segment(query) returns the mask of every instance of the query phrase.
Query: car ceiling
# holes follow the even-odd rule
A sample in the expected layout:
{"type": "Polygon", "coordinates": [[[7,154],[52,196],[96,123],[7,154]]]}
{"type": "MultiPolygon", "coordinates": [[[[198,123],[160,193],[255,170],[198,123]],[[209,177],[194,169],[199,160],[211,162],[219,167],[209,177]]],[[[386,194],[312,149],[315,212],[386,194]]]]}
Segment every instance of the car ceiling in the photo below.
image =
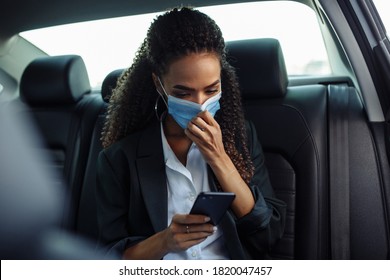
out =
{"type": "MultiPolygon", "coordinates": [[[[39,28],[75,22],[138,14],[156,12],[180,5],[189,5],[197,7],[203,6],[241,2],[253,2],[249,0],[242,1],[238,0],[162,0],[42,0],[38,1],[34,0],[1,0],[1,6],[2,14],[0,18],[0,38],[7,38],[20,32],[29,30],[39,28]]],[[[310,4],[312,0],[300,0],[299,2],[310,4]]]]}

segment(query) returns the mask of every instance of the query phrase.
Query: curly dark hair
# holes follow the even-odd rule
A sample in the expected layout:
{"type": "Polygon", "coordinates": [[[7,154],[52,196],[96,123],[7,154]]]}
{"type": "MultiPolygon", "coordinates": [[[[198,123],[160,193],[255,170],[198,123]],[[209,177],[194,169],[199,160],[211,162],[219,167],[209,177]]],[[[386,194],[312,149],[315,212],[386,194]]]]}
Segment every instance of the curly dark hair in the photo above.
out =
{"type": "Polygon", "coordinates": [[[221,65],[222,95],[220,102],[221,109],[217,113],[215,117],[221,128],[225,150],[238,170],[245,182],[249,183],[254,171],[253,165],[248,151],[245,124],[238,81],[234,69],[228,62],[226,56],[225,43],[220,29],[213,19],[197,10],[187,7],[173,9],[157,17],[150,26],[147,36],[137,52],[131,67],[124,71],[119,78],[110,98],[107,115],[102,134],[103,147],[107,148],[115,142],[147,125],[155,116],[154,106],[158,96],[152,77],[152,72],[160,76],[166,73],[171,62],[188,54],[207,52],[214,53],[219,57],[221,65]],[[240,152],[237,147],[241,147],[240,152]]]}

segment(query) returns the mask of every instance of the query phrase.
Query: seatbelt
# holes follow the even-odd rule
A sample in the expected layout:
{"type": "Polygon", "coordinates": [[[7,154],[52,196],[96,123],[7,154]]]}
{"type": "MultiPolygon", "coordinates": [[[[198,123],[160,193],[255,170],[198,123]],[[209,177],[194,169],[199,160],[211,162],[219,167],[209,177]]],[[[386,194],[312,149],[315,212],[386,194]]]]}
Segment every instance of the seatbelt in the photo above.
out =
{"type": "Polygon", "coordinates": [[[348,123],[349,87],[346,85],[328,85],[328,110],[329,150],[329,168],[330,178],[329,182],[330,190],[330,220],[331,254],[331,259],[350,259],[350,208],[349,173],[349,158],[348,123]]]}

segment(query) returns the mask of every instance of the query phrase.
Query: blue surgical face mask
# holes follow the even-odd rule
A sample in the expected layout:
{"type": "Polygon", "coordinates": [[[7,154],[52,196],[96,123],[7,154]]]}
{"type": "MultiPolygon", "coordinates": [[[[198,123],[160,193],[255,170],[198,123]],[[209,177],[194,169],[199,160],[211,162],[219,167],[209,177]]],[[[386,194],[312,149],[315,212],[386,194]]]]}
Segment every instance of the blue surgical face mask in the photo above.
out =
{"type": "Polygon", "coordinates": [[[160,79],[158,78],[160,84],[163,90],[165,95],[167,96],[168,102],[163,98],[168,108],[168,112],[183,129],[187,128],[189,122],[199,113],[206,110],[214,117],[216,112],[220,109],[220,105],[219,101],[223,92],[221,92],[215,95],[206,100],[203,104],[200,104],[186,100],[175,97],[167,94],[162,84],[160,79]]]}

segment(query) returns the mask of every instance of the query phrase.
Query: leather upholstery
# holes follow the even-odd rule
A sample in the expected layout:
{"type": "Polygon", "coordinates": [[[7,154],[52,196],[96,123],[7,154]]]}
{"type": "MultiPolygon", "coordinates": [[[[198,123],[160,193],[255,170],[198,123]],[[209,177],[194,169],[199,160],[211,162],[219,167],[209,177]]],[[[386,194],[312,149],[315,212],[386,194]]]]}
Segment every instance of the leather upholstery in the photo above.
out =
{"type": "Polygon", "coordinates": [[[81,235],[88,238],[93,242],[96,243],[98,230],[97,221],[97,208],[95,195],[96,183],[96,164],[98,156],[103,147],[100,139],[106,115],[107,104],[114,88],[116,87],[117,81],[124,69],[118,69],[109,73],[103,81],[101,91],[102,100],[105,102],[98,116],[93,129],[90,145],[85,174],[80,195],[80,201],[77,214],[76,231],[81,235]]]}
{"type": "Polygon", "coordinates": [[[22,75],[20,93],[23,100],[31,106],[63,106],[67,104],[75,104],[85,94],[91,90],[87,71],[84,62],[80,56],[72,55],[65,55],[63,56],[38,58],[29,64],[22,75]]]}
{"type": "Polygon", "coordinates": [[[246,100],[262,98],[275,98],[285,96],[288,82],[287,73],[281,47],[279,43],[276,39],[251,39],[253,40],[232,41],[227,44],[228,59],[231,65],[237,69],[237,73],[242,90],[243,96],[246,100]]]}
{"type": "Polygon", "coordinates": [[[67,188],[66,195],[66,208],[67,215],[64,222],[66,227],[74,229],[76,221],[76,213],[79,206],[79,199],[87,161],[92,133],[97,117],[103,107],[103,102],[100,95],[90,93],[89,80],[82,57],[75,55],[38,58],[30,63],[23,74],[21,82],[21,100],[28,104],[27,111],[33,119],[44,141],[43,149],[47,151],[51,158],[51,168],[60,174],[67,188]]]}
{"type": "Polygon", "coordinates": [[[244,108],[248,119],[252,120],[256,127],[259,139],[266,155],[266,163],[274,189],[278,197],[287,203],[287,212],[285,234],[272,252],[273,258],[290,259],[319,259],[328,257],[327,192],[327,159],[326,152],[327,142],[326,87],[321,85],[287,87],[287,78],[282,51],[278,42],[274,39],[255,39],[228,43],[227,48],[230,60],[235,67],[241,84],[244,108]]]}

